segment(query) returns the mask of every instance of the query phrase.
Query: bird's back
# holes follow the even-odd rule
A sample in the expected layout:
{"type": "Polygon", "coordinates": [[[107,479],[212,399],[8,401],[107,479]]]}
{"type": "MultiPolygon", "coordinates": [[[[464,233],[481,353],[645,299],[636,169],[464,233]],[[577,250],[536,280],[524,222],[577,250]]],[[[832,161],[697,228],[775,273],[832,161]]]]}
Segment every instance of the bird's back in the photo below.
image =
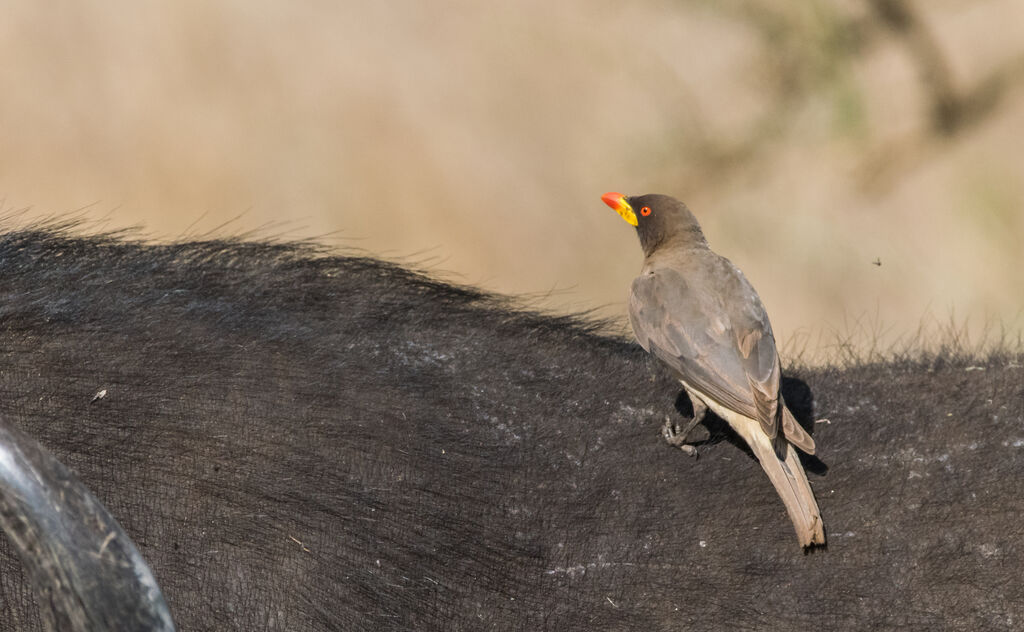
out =
{"type": "Polygon", "coordinates": [[[758,373],[770,373],[776,356],[768,318],[756,292],[741,272],[727,259],[705,248],[695,249],[668,249],[657,252],[647,259],[641,274],[632,284],[630,300],[630,320],[639,343],[666,363],[687,383],[701,385],[722,404],[750,417],[758,417],[749,378],[752,367],[758,373]],[[743,356],[742,343],[751,335],[758,336],[759,355],[753,364],[743,356]]]}

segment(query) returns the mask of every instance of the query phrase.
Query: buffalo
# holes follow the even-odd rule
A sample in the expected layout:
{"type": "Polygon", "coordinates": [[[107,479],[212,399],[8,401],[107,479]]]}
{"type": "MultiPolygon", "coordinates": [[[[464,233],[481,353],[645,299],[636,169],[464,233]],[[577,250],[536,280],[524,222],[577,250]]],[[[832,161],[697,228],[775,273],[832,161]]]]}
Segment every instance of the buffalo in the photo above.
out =
{"type": "MultiPolygon", "coordinates": [[[[540,314],[520,307],[515,300],[443,282],[392,263],[333,252],[314,245],[222,240],[156,245],[117,235],[81,236],[64,227],[41,227],[0,234],[0,420],[40,443],[79,477],[129,535],[153,572],[178,630],[574,630],[1015,629],[1024,624],[1024,520],[1024,376],[1019,355],[1003,352],[979,359],[940,353],[832,368],[785,370],[784,396],[819,447],[804,463],[825,519],[828,548],[803,555],[795,545],[785,510],[753,457],[722,423],[709,416],[695,459],[666,444],[660,430],[691,413],[677,381],[639,346],[582,317],[540,314]]],[[[33,554],[13,534],[0,553],[0,629],[35,630],[54,621],[45,606],[50,592],[34,578],[33,554]]],[[[158,596],[108,591],[99,598],[161,606],[158,596]]]]}

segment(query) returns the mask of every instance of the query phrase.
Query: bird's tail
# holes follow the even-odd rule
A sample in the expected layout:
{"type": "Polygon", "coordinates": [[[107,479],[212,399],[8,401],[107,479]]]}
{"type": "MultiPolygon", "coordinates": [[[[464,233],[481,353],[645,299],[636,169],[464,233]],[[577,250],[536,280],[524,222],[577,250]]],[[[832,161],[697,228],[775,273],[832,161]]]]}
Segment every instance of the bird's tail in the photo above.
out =
{"type": "Polygon", "coordinates": [[[751,437],[744,437],[762,466],[782,500],[796,531],[799,542],[802,547],[807,548],[817,545],[824,545],[826,541],[820,511],[795,447],[786,440],[784,450],[785,458],[781,458],[769,438],[762,432],[753,432],[751,437]]]}

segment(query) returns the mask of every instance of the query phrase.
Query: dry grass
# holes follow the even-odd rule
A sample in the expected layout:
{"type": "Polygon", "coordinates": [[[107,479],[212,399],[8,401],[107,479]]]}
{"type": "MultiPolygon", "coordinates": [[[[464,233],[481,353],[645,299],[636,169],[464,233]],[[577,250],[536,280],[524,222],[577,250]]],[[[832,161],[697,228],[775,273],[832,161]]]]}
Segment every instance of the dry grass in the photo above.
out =
{"type": "Polygon", "coordinates": [[[825,365],[842,369],[872,364],[889,363],[937,366],[947,364],[962,366],[970,370],[994,366],[1020,366],[1024,361],[1024,339],[1019,329],[1009,329],[1001,322],[991,319],[973,327],[968,319],[959,319],[951,312],[947,318],[941,319],[930,313],[923,316],[916,329],[908,333],[897,333],[873,316],[865,316],[845,322],[843,328],[821,333],[814,342],[798,337],[791,338],[780,352],[787,366],[799,369],[825,365]]]}
{"type": "Polygon", "coordinates": [[[1020,293],[1024,263],[1024,92],[1021,88],[1023,5],[1012,0],[918,3],[929,35],[923,47],[910,45],[859,2],[662,2],[610,3],[521,1],[509,6],[466,2],[290,4],[228,0],[151,5],[119,1],[62,7],[14,0],[0,19],[0,194],[6,210],[31,206],[30,216],[73,211],[113,228],[140,225],[154,238],[247,232],[315,238],[397,259],[416,259],[465,283],[532,297],[547,311],[589,310],[622,323],[625,292],[641,258],[633,236],[597,199],[606,190],[671,192],[689,201],[715,247],[746,271],[768,306],[779,341],[808,363],[852,353],[872,356],[909,336],[929,306],[967,316],[971,341],[985,333],[980,314],[1004,323],[1009,337],[1022,328],[1020,293]],[[936,118],[936,98],[964,102],[962,118],[936,118]],[[873,317],[846,320],[867,310],[873,317]]]}

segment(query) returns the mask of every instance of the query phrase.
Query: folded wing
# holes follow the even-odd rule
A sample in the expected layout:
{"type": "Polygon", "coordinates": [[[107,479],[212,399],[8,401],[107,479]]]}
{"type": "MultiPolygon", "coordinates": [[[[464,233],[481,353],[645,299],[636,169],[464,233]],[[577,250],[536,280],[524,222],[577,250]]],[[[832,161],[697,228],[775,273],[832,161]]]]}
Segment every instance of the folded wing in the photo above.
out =
{"type": "MultiPolygon", "coordinates": [[[[696,278],[716,279],[716,287],[705,287],[685,278],[681,272],[671,267],[657,268],[634,279],[630,294],[629,317],[635,334],[641,345],[668,365],[690,386],[719,404],[758,422],[769,437],[774,439],[783,423],[783,404],[780,397],[781,374],[775,342],[766,313],[756,293],[740,272],[725,259],[717,259],[711,274],[692,275],[696,278]]],[[[814,453],[814,442],[797,424],[785,423],[786,437],[805,452],[814,453]]]]}

